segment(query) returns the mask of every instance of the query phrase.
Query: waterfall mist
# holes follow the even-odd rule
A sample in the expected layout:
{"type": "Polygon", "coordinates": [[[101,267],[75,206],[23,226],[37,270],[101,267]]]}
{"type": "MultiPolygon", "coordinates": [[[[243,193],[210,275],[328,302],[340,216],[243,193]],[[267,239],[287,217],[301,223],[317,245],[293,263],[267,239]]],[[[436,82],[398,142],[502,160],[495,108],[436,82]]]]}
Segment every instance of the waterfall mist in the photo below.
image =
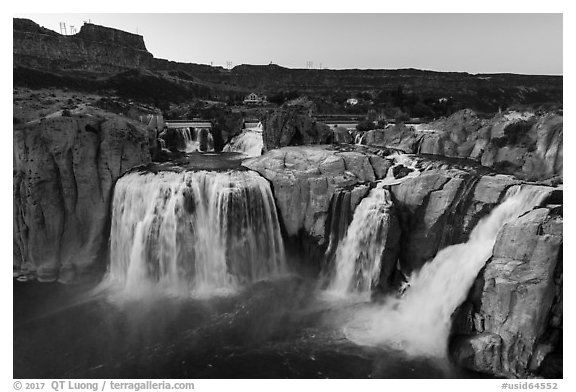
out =
{"type": "Polygon", "coordinates": [[[409,278],[409,287],[401,298],[391,297],[382,304],[370,304],[351,310],[344,326],[344,332],[347,338],[360,345],[377,346],[385,346],[403,351],[410,355],[422,356],[446,357],[448,340],[451,323],[451,316],[455,310],[465,299],[478,273],[489,259],[500,228],[509,221],[540,204],[546,196],[542,190],[530,187],[523,189],[517,186],[509,190],[505,200],[477,224],[466,243],[450,246],[442,250],[431,260],[409,278]]]}

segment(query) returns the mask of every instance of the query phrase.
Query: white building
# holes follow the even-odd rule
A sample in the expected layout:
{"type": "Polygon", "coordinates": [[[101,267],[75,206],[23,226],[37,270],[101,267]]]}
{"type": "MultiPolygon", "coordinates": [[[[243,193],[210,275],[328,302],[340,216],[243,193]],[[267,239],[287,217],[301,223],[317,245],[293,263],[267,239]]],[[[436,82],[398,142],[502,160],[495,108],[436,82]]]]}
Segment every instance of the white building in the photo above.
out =
{"type": "Polygon", "coordinates": [[[252,105],[257,104],[263,104],[267,102],[266,96],[260,96],[255,93],[250,93],[243,101],[244,104],[252,105]]]}

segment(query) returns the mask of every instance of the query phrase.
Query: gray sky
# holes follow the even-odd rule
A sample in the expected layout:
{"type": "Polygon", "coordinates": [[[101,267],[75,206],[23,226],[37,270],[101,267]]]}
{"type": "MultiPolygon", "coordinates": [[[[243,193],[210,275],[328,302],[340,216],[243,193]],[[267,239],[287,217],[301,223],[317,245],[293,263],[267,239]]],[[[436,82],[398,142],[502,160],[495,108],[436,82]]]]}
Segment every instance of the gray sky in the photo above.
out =
{"type": "Polygon", "coordinates": [[[143,35],[148,50],[156,57],[175,61],[222,65],[229,61],[234,64],[267,64],[271,61],[279,65],[294,68],[304,68],[307,61],[313,61],[315,67],[338,69],[349,68],[413,68],[443,71],[463,71],[473,73],[491,73],[506,72],[528,74],[562,74],[562,14],[55,14],[19,14],[15,16],[29,18],[43,26],[59,32],[59,21],[79,28],[86,21],[143,35]]]}

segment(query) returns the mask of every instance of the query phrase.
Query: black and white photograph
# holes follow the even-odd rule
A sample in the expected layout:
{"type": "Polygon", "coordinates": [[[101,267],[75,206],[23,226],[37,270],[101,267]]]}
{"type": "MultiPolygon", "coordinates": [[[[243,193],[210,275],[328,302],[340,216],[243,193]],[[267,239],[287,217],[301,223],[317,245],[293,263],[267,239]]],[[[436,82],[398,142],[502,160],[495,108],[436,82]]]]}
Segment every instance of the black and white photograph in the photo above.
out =
{"type": "Polygon", "coordinates": [[[202,380],[366,379],[393,380],[434,379],[498,381],[484,390],[523,389],[563,389],[563,194],[564,16],[561,12],[442,12],[385,12],[334,12],[327,7],[321,12],[228,12],[227,7],[209,12],[173,12],[156,5],[157,12],[35,12],[12,13],[12,242],[6,226],[6,256],[12,245],[12,346],[11,374],[5,390],[211,390],[202,380]]]}

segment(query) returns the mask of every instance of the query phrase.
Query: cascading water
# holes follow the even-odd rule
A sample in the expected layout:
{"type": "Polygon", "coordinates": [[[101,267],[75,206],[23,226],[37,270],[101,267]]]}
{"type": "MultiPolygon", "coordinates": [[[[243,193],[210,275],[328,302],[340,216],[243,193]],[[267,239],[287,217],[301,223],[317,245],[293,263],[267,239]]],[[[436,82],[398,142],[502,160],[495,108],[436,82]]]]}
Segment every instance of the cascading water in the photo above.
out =
{"type": "Polygon", "coordinates": [[[262,129],[262,124],[258,123],[257,127],[247,128],[240,134],[231,139],[231,140],[223,149],[224,152],[239,152],[244,154],[249,157],[254,157],[262,155],[263,144],[262,129]]]}
{"type": "Polygon", "coordinates": [[[390,298],[383,305],[371,304],[352,312],[351,318],[343,328],[347,338],[361,345],[382,345],[402,350],[411,355],[417,355],[445,357],[451,322],[451,316],[455,310],[465,299],[477,275],[490,257],[499,229],[509,221],[542,203],[547,193],[537,187],[521,188],[517,186],[510,189],[504,202],[498,206],[473,229],[468,242],[447,247],[439,252],[434,259],[423,266],[421,270],[413,274],[409,280],[409,286],[402,298],[390,298]]]}
{"type": "Polygon", "coordinates": [[[255,173],[246,171],[213,172],[205,171],[180,173],[165,171],[156,174],[131,173],[121,178],[116,185],[113,204],[111,235],[111,262],[107,282],[120,286],[125,294],[137,297],[158,291],[180,296],[204,297],[234,292],[242,285],[282,274],[286,270],[283,243],[273,197],[267,181],[255,173]]]}
{"type": "Polygon", "coordinates": [[[389,212],[392,205],[389,192],[383,188],[383,184],[378,184],[356,207],[352,221],[343,239],[337,247],[335,261],[335,271],[326,293],[338,298],[342,298],[352,295],[364,298],[369,298],[371,289],[378,284],[380,276],[381,262],[392,217],[389,212]]]}
{"type": "Polygon", "coordinates": [[[367,133],[364,132],[356,134],[354,142],[354,144],[358,145],[362,145],[364,139],[366,134],[367,133]]]}
{"type": "Polygon", "coordinates": [[[390,195],[384,186],[399,184],[409,179],[417,177],[421,172],[415,168],[417,162],[404,154],[394,154],[386,158],[394,160],[394,165],[388,169],[386,177],[379,181],[377,185],[359,204],[354,211],[354,214],[350,222],[350,192],[344,190],[338,193],[332,202],[330,235],[329,242],[325,255],[328,263],[333,265],[330,281],[325,294],[332,299],[352,297],[356,299],[366,299],[370,297],[371,289],[378,285],[381,274],[381,262],[386,248],[390,225],[394,217],[389,213],[392,206],[390,195]],[[402,166],[411,170],[409,174],[399,179],[394,177],[395,167],[402,166]],[[349,225],[345,229],[342,225],[349,225]]]}
{"type": "Polygon", "coordinates": [[[213,139],[211,133],[207,129],[201,128],[180,127],[176,129],[181,135],[184,141],[185,147],[185,152],[206,151],[213,151],[213,139]]]}

